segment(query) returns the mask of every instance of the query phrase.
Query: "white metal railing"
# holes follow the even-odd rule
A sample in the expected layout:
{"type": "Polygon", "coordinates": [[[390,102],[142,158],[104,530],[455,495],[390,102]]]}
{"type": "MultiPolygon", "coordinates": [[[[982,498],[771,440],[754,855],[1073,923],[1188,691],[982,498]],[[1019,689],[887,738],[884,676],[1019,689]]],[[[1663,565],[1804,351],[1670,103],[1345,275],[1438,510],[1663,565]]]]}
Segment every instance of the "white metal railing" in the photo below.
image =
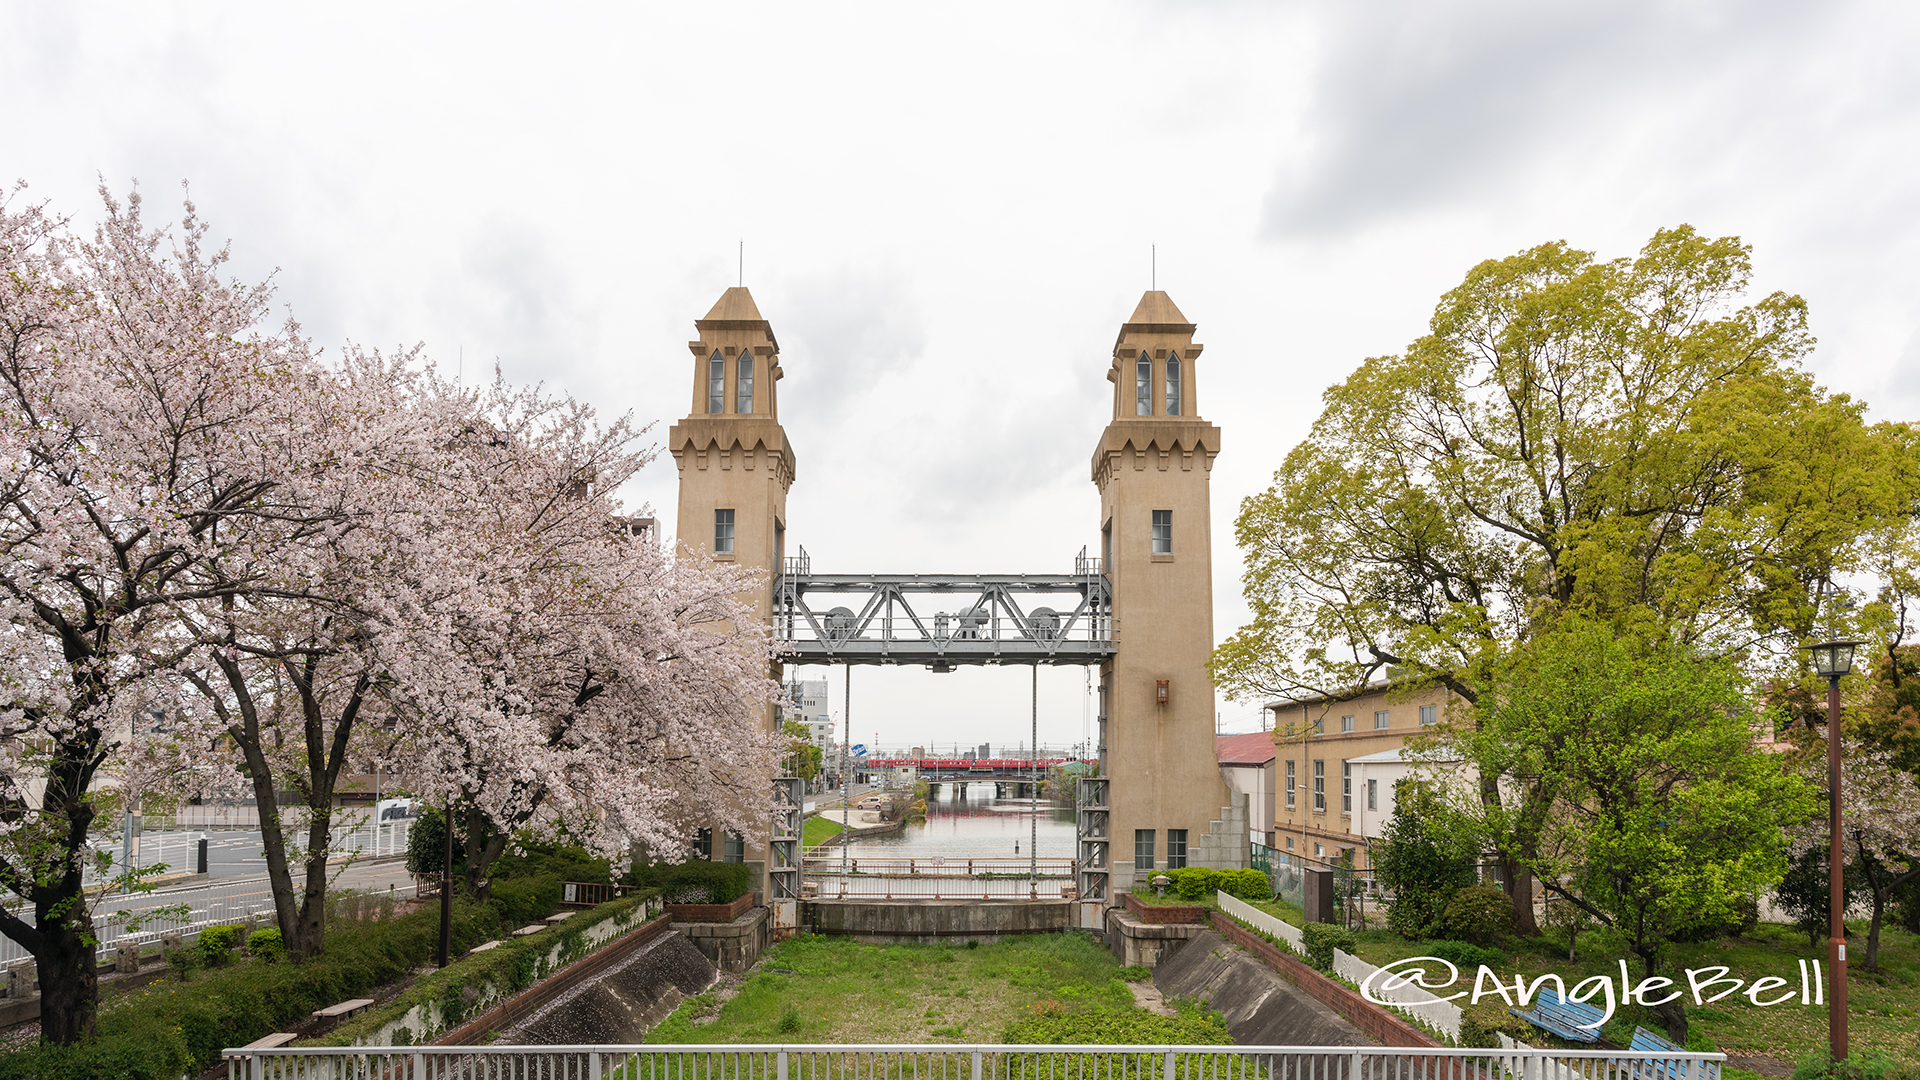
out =
{"type": "Polygon", "coordinates": [[[808,858],[803,864],[803,894],[822,899],[854,898],[1001,899],[1062,896],[1061,888],[1074,879],[1073,859],[1047,858],[1037,860],[1037,880],[1030,875],[1032,860],[1003,857],[930,856],[907,858],[862,858],[849,860],[844,868],[839,858],[829,855],[808,858]]]}
{"type": "MultiPolygon", "coordinates": [[[[90,901],[89,907],[100,958],[107,959],[118,944],[128,939],[144,945],[157,941],[163,933],[178,932],[189,938],[207,926],[232,924],[252,915],[274,911],[270,884],[265,876],[251,876],[130,894],[110,894],[90,901]],[[110,918],[118,912],[141,912],[186,904],[188,911],[185,918],[154,918],[142,921],[140,933],[129,934],[110,918]]],[[[0,938],[0,966],[24,958],[29,954],[12,938],[0,938]]]]}
{"type": "Polygon", "coordinates": [[[1303,1046],[1082,1045],[922,1045],[829,1045],[330,1047],[225,1050],[229,1080],[438,1080],[537,1077],[546,1080],[1536,1080],[1549,1074],[1569,1080],[1721,1080],[1722,1053],[1303,1046]]]}

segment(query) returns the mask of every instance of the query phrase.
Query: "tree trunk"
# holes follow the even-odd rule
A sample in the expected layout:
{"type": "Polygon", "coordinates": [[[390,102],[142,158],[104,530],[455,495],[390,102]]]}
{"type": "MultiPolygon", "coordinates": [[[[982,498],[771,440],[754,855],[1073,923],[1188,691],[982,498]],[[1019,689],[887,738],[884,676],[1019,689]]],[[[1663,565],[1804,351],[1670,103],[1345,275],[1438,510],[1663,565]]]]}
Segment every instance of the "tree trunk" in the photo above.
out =
{"type": "Polygon", "coordinates": [[[36,915],[41,947],[33,951],[41,995],[40,1031],[44,1041],[61,1045],[72,1045],[96,1034],[98,1003],[98,978],[95,946],[86,942],[92,935],[92,922],[75,872],[69,881],[43,892],[36,890],[36,915]],[[67,913],[64,919],[52,912],[64,909],[67,913]]]}
{"type": "MultiPolygon", "coordinates": [[[[1684,994],[1662,1004],[1650,1006],[1665,1028],[1667,1038],[1677,1045],[1685,1047],[1689,1028],[1684,1005],[1684,994]]],[[[1645,976],[1651,978],[1658,973],[1653,952],[1642,952],[1645,976]]]]}
{"type": "Polygon", "coordinates": [[[1513,933],[1521,937],[1537,937],[1540,933],[1534,910],[1534,877],[1529,867],[1515,859],[1505,858],[1503,866],[1506,888],[1513,909],[1513,933]]]}
{"type": "Polygon", "coordinates": [[[470,899],[483,904],[491,898],[490,868],[504,852],[508,838],[506,833],[485,831],[483,818],[477,810],[470,810],[468,817],[466,860],[464,874],[465,892],[470,899]],[[482,834],[486,837],[484,843],[474,844],[471,839],[482,834]]]}

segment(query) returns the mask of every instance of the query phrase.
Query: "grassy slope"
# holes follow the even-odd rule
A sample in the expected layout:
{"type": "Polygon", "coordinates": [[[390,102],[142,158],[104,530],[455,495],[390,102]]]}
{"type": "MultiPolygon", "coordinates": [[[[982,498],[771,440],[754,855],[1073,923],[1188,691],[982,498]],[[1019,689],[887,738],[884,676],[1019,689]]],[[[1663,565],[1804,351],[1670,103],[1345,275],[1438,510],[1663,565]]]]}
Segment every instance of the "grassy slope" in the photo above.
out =
{"type": "Polygon", "coordinates": [[[816,815],[804,821],[802,837],[803,847],[810,848],[838,835],[844,831],[840,822],[816,815]]]}
{"type": "Polygon", "coordinates": [[[821,1042],[896,1043],[997,1041],[1006,1027],[1022,1017],[1049,1010],[1133,1010],[1132,1000],[1113,957],[1085,934],[1029,935],[977,948],[908,945],[878,946],[819,936],[798,937],[773,948],[732,999],[717,1007],[711,994],[698,995],[682,1005],[648,1037],[651,1043],[821,1042]],[[781,1020],[790,1008],[797,1012],[798,1029],[780,1031],[781,1020]]]}

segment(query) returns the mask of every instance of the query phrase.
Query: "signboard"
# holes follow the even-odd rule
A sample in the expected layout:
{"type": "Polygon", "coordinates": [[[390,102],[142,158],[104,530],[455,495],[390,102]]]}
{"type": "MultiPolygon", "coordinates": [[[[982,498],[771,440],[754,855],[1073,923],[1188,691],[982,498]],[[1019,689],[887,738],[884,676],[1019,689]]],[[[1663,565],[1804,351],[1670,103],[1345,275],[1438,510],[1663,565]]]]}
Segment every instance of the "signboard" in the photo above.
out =
{"type": "Polygon", "coordinates": [[[866,756],[867,750],[865,744],[854,744],[851,749],[854,756],[861,757],[866,756]]]}

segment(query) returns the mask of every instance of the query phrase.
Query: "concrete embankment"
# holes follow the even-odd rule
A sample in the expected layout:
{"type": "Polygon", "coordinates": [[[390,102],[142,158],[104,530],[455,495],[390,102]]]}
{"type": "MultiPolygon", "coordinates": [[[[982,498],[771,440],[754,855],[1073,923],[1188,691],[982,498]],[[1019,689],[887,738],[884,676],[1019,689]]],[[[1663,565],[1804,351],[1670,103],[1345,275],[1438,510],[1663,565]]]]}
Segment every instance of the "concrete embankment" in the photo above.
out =
{"type": "Polygon", "coordinates": [[[1222,1014],[1235,1041],[1241,1045],[1342,1046],[1375,1045],[1375,1041],[1325,1005],[1306,994],[1246,952],[1226,942],[1218,933],[1207,930],[1181,945],[1154,968],[1152,981],[1165,997],[1200,1000],[1222,1014]]]}
{"type": "Polygon", "coordinates": [[[637,1043],[687,996],[706,990],[717,979],[717,968],[677,929],[651,942],[628,957],[539,1006],[537,1010],[500,1034],[495,1043],[534,1045],[560,1045],[637,1043]]]}

